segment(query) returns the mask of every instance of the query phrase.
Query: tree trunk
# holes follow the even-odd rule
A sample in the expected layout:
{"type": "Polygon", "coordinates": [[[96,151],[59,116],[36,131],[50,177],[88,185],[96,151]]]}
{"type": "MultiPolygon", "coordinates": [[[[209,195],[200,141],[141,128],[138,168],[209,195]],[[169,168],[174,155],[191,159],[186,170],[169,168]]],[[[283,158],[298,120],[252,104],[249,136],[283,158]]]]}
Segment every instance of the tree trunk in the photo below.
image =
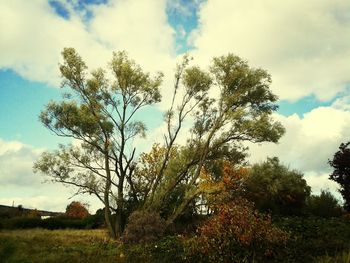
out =
{"type": "Polygon", "coordinates": [[[121,237],[123,233],[124,228],[123,225],[123,216],[122,211],[121,209],[117,209],[116,213],[115,230],[116,237],[121,237]]]}
{"type": "Polygon", "coordinates": [[[113,226],[111,218],[111,213],[109,207],[105,206],[105,211],[104,216],[105,214],[105,220],[109,234],[111,238],[115,239],[117,238],[114,226],[113,226]]]}
{"type": "Polygon", "coordinates": [[[124,207],[123,190],[125,174],[121,173],[121,174],[118,187],[117,206],[116,213],[115,232],[117,236],[117,237],[121,237],[122,233],[123,235],[124,227],[123,217],[124,207]]]}
{"type": "Polygon", "coordinates": [[[110,234],[111,238],[116,239],[117,236],[116,235],[115,228],[112,223],[112,219],[111,214],[109,200],[109,194],[111,186],[111,177],[109,163],[108,146],[107,141],[105,147],[106,148],[105,159],[106,180],[106,183],[104,191],[105,215],[105,218],[106,224],[110,234]]]}

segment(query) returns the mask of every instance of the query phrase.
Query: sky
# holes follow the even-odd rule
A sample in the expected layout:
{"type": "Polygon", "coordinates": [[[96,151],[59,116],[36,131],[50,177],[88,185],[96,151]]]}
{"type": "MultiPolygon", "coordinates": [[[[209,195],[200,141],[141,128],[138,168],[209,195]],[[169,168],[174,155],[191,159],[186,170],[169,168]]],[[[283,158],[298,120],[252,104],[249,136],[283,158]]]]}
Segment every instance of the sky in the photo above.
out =
{"type": "Polygon", "coordinates": [[[55,149],[59,143],[70,143],[68,139],[56,138],[37,120],[40,112],[50,100],[60,100],[63,91],[59,88],[61,81],[58,66],[61,61],[61,52],[64,47],[74,47],[90,68],[105,67],[110,60],[113,51],[125,50],[145,71],[154,72],[161,71],[166,75],[161,89],[164,99],[157,107],[148,109],[144,116],[149,132],[148,138],[140,143],[145,150],[159,137],[162,130],[162,112],[169,102],[167,95],[172,87],[175,64],[186,52],[194,58],[194,63],[206,68],[213,57],[233,53],[245,59],[251,66],[265,68],[272,76],[271,90],[279,97],[279,109],[273,116],[286,127],[286,133],[277,144],[250,145],[250,163],[265,161],[267,156],[278,156],[285,165],[303,172],[308,183],[316,195],[322,189],[328,189],[337,195],[337,185],[328,179],[331,170],[327,162],[337,150],[341,142],[350,141],[350,0],[297,0],[291,1],[269,0],[53,0],[10,1],[0,0],[0,134],[0,204],[15,205],[21,204],[25,207],[62,211],[73,200],[88,202],[92,213],[102,206],[94,198],[87,196],[73,196],[74,190],[57,184],[45,183],[46,177],[32,172],[33,163],[43,151],[55,149]]]}

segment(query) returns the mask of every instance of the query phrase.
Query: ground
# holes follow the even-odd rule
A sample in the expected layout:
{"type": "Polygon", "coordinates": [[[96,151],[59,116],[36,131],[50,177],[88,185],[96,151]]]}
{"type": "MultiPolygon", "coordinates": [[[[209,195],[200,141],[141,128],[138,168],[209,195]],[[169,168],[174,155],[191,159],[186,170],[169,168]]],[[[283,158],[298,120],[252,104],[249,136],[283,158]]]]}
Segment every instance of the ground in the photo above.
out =
{"type": "Polygon", "coordinates": [[[0,231],[0,261],[6,263],[19,262],[23,263],[38,262],[88,262],[120,262],[121,260],[117,250],[117,244],[109,238],[105,230],[54,230],[33,229],[29,230],[12,230],[0,231]]]}

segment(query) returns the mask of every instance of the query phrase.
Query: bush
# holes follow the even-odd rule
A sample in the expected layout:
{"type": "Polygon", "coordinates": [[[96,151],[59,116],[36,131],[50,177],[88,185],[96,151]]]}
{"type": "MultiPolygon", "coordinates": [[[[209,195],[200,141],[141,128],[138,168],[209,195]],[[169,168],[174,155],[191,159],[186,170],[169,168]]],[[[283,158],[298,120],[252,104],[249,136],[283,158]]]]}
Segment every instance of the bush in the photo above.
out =
{"type": "Polygon", "coordinates": [[[290,232],[292,237],[289,240],[286,247],[282,252],[281,261],[286,262],[313,262],[314,259],[325,255],[333,256],[344,251],[350,251],[350,221],[342,218],[333,218],[329,219],[312,217],[307,218],[295,217],[291,218],[275,218],[275,224],[286,231],[290,232]]]}
{"type": "Polygon", "coordinates": [[[128,263],[140,262],[147,263],[151,263],[155,262],[159,263],[178,262],[176,263],[185,262],[196,262],[187,260],[184,248],[184,239],[178,236],[167,236],[156,242],[148,243],[137,244],[125,245],[122,248],[122,252],[125,257],[125,262],[128,263]]]}
{"type": "Polygon", "coordinates": [[[105,223],[103,215],[102,218],[100,215],[94,214],[96,215],[91,215],[83,219],[84,224],[86,229],[95,229],[103,227],[105,223]]]}
{"type": "Polygon", "coordinates": [[[249,262],[260,259],[273,257],[273,249],[283,244],[287,241],[288,237],[287,233],[273,226],[269,217],[258,213],[253,207],[251,203],[243,199],[238,199],[230,203],[219,207],[218,213],[212,216],[199,230],[199,237],[193,240],[194,243],[192,255],[201,256],[200,262],[249,262]]]}
{"type": "Polygon", "coordinates": [[[37,218],[31,218],[20,217],[16,218],[6,219],[2,221],[2,227],[5,229],[23,229],[38,228],[51,229],[49,230],[58,229],[64,229],[68,228],[77,229],[83,229],[86,227],[86,223],[82,220],[77,220],[57,218],[50,218],[42,220],[43,219],[37,218]]]}
{"type": "Polygon", "coordinates": [[[16,218],[7,219],[2,221],[3,227],[5,229],[24,229],[41,227],[42,223],[42,220],[39,218],[34,218],[18,217],[14,217],[16,218]]]}
{"type": "Polygon", "coordinates": [[[157,240],[163,236],[165,229],[165,223],[163,219],[158,214],[154,212],[142,211],[134,211],[128,219],[128,223],[125,230],[123,237],[123,241],[126,243],[139,243],[152,242],[157,240]]]}

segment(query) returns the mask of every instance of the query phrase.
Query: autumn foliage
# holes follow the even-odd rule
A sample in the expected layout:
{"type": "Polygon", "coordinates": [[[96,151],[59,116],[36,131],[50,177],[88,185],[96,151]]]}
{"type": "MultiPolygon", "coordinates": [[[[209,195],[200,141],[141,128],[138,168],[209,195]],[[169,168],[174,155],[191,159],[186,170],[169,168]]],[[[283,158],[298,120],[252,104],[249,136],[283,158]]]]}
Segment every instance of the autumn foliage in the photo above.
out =
{"type": "Polygon", "coordinates": [[[87,209],[82,203],[75,201],[73,201],[67,206],[65,216],[69,218],[76,219],[82,219],[87,217],[88,215],[89,217],[89,213],[87,209]]]}
{"type": "Polygon", "coordinates": [[[203,193],[204,197],[207,201],[207,205],[210,209],[215,210],[216,206],[227,203],[231,201],[242,194],[242,186],[249,172],[248,169],[243,167],[237,168],[231,163],[227,161],[223,161],[215,164],[215,167],[211,167],[211,169],[203,169],[200,177],[201,181],[200,185],[200,189],[203,193]]]}
{"type": "Polygon", "coordinates": [[[273,257],[273,246],[278,245],[282,245],[288,240],[288,234],[277,227],[273,226],[269,216],[261,214],[253,208],[253,204],[242,198],[238,198],[228,204],[224,204],[218,207],[218,212],[209,219],[203,226],[199,228],[198,247],[199,252],[211,262],[236,262],[235,259],[242,258],[250,259],[259,254],[265,257],[273,257]]]}

